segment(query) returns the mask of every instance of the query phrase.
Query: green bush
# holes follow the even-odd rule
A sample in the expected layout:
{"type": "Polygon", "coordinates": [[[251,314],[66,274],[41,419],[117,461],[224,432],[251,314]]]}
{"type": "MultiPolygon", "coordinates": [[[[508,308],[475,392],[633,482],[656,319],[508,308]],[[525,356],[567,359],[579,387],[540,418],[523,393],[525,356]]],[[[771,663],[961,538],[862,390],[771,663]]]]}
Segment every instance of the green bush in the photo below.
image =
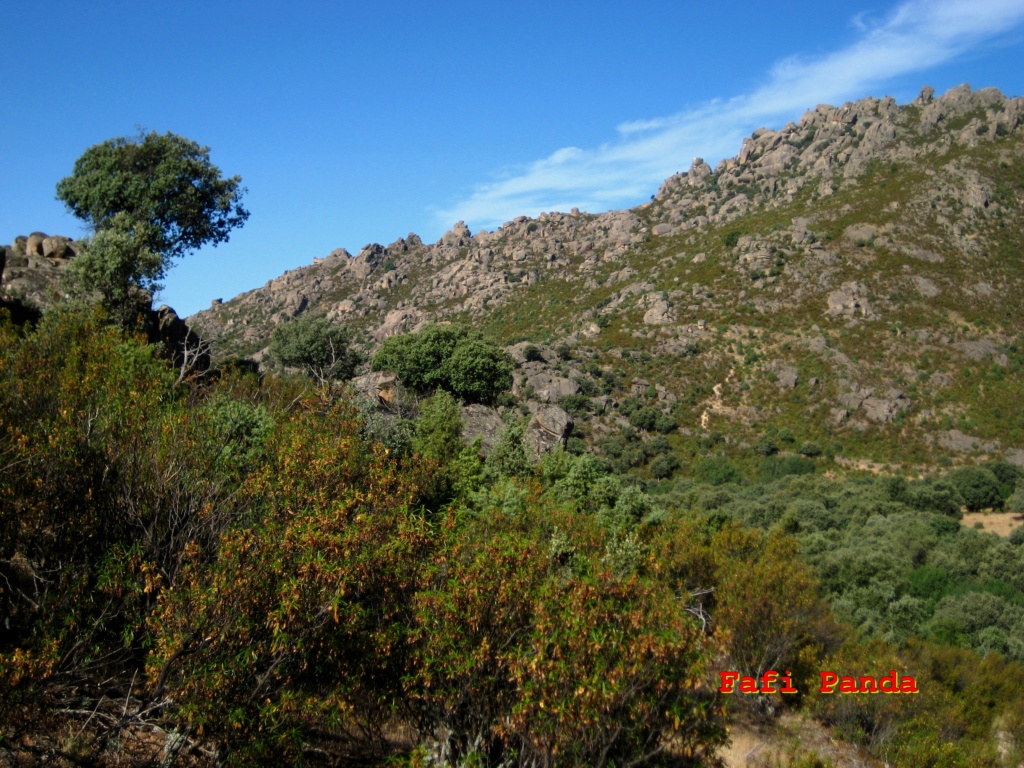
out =
{"type": "Polygon", "coordinates": [[[527,362],[546,362],[542,352],[536,345],[530,344],[523,351],[524,360],[527,362]]]}
{"type": "Polygon", "coordinates": [[[441,388],[468,402],[492,403],[503,393],[511,389],[514,364],[510,356],[493,343],[484,339],[480,334],[459,326],[434,324],[416,333],[391,336],[383,342],[372,362],[373,370],[390,370],[397,374],[403,384],[419,392],[428,393],[441,388]]]}
{"type": "Polygon", "coordinates": [[[657,456],[650,463],[650,470],[653,477],[657,479],[663,479],[671,477],[675,470],[679,468],[680,464],[679,460],[674,454],[666,453],[657,456]]]}
{"type": "Polygon", "coordinates": [[[967,466],[954,469],[948,476],[949,481],[962,497],[965,505],[969,511],[979,511],[986,508],[1000,508],[1003,504],[1003,498],[1000,492],[999,482],[993,473],[980,467],[967,466]]]}
{"type": "Polygon", "coordinates": [[[520,421],[513,421],[506,424],[487,457],[485,464],[485,471],[489,479],[524,477],[531,473],[533,463],[525,439],[525,423],[520,421]]]}
{"type": "Polygon", "coordinates": [[[696,468],[696,476],[702,481],[714,486],[732,483],[741,483],[743,478],[741,472],[734,464],[724,457],[710,457],[699,462],[696,468]]]}
{"type": "Polygon", "coordinates": [[[812,460],[802,456],[791,455],[779,456],[768,456],[761,464],[760,470],[763,478],[769,481],[791,475],[812,474],[815,470],[815,464],[812,460]]]}
{"type": "Polygon", "coordinates": [[[944,480],[932,479],[908,485],[904,502],[915,509],[932,511],[958,519],[962,518],[961,507],[964,503],[962,496],[952,484],[944,480]]]}
{"type": "Polygon", "coordinates": [[[635,410],[630,413],[629,418],[630,424],[636,428],[645,431],[654,431],[660,415],[658,410],[649,406],[645,406],[635,410]]]}
{"type": "Polygon", "coordinates": [[[221,446],[220,453],[221,461],[244,468],[250,468],[262,452],[266,441],[272,432],[274,425],[274,421],[265,406],[240,400],[221,394],[212,398],[207,402],[206,407],[217,442],[221,446]]]}
{"type": "Polygon", "coordinates": [[[763,456],[769,457],[779,452],[778,444],[772,436],[766,434],[761,436],[755,445],[755,451],[763,456]]]}
{"type": "Polygon", "coordinates": [[[563,395],[558,401],[558,405],[570,414],[579,417],[585,416],[593,410],[593,403],[585,394],[563,395]]]}
{"type": "Polygon", "coordinates": [[[347,329],[324,318],[306,315],[276,327],[271,337],[269,352],[271,360],[283,367],[301,369],[305,374],[323,383],[335,380],[346,380],[353,377],[357,367],[362,361],[362,355],[352,348],[352,339],[347,329]]]}
{"type": "Polygon", "coordinates": [[[415,433],[412,443],[413,449],[422,456],[430,457],[443,466],[448,464],[460,453],[464,446],[462,435],[463,425],[458,404],[450,394],[441,390],[424,403],[420,417],[415,424],[415,433]]]}
{"type": "Polygon", "coordinates": [[[666,414],[659,414],[657,417],[653,426],[654,431],[656,431],[662,434],[668,434],[674,432],[678,425],[677,421],[673,416],[666,414]]]}
{"type": "Polygon", "coordinates": [[[1004,499],[1008,499],[1014,491],[1018,482],[1024,479],[1024,470],[1006,461],[993,461],[983,464],[983,469],[987,470],[993,474],[999,484],[1000,493],[1004,499]]]}
{"type": "Polygon", "coordinates": [[[810,458],[814,458],[819,456],[823,453],[821,447],[816,442],[810,441],[805,443],[800,447],[799,452],[800,454],[810,458]]]}
{"type": "Polygon", "coordinates": [[[511,389],[513,364],[511,358],[494,344],[479,338],[466,338],[457,345],[446,362],[444,369],[445,382],[442,388],[447,389],[454,395],[467,402],[476,403],[493,403],[500,394],[511,389]]]}

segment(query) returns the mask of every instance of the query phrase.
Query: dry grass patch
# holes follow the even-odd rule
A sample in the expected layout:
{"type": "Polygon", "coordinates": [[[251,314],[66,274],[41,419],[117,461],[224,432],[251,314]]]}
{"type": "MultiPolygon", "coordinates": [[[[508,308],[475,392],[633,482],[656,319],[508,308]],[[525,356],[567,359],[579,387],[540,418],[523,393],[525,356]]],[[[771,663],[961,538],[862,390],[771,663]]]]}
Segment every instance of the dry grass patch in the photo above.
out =
{"type": "Polygon", "coordinates": [[[1013,530],[1024,525],[1024,514],[1012,512],[1001,513],[977,512],[964,514],[961,522],[965,527],[976,528],[979,523],[982,530],[1005,537],[1009,536],[1013,530]]]}

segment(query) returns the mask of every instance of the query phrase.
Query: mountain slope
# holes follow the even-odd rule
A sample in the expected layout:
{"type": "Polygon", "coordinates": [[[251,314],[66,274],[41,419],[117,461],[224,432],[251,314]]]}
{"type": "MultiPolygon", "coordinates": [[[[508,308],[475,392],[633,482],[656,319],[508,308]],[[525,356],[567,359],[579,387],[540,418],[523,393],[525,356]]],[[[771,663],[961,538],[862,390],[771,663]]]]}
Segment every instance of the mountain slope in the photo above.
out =
{"type": "Polygon", "coordinates": [[[436,320],[469,320],[513,347],[521,362],[515,392],[530,411],[540,402],[560,402],[576,417],[576,434],[602,449],[609,458],[650,472],[652,429],[634,416],[643,407],[680,426],[667,437],[671,453],[695,462],[713,452],[749,464],[779,448],[861,465],[866,461],[929,466],[954,456],[999,454],[1024,464],[1024,421],[1017,399],[1024,386],[1024,312],[1020,300],[1024,262],[1024,100],[962,86],[936,99],[928,88],[913,103],[899,107],[892,99],[866,99],[837,108],[822,105],[779,130],[760,129],[745,141],[739,155],[712,169],[701,160],[665,182],[652,201],[631,210],[592,215],[576,211],[518,218],[493,232],[472,233],[461,223],[431,245],[412,235],[386,246],[368,245],[353,258],[343,249],[190,318],[190,323],[215,340],[221,356],[261,353],[275,325],[301,313],[324,315],[362,331],[368,349],[386,336],[436,320]],[[538,343],[543,360],[523,360],[524,341],[538,343]]]}

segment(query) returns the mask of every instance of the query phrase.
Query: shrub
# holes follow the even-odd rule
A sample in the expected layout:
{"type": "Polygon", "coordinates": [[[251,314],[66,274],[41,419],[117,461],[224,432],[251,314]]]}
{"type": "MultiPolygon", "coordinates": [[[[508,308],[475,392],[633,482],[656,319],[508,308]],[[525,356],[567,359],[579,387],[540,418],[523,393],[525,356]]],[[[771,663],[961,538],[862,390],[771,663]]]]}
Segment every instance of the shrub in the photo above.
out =
{"type": "Polygon", "coordinates": [[[696,468],[696,476],[702,481],[711,485],[723,485],[729,483],[742,483],[742,474],[738,468],[727,459],[723,457],[710,457],[699,462],[696,468]]]}
{"type": "Polygon", "coordinates": [[[766,434],[761,436],[755,445],[755,451],[763,456],[768,457],[778,453],[779,448],[775,440],[772,436],[766,434]]]}
{"type": "Polygon", "coordinates": [[[546,362],[542,352],[536,345],[530,344],[523,351],[524,360],[527,362],[546,362]]]}
{"type": "Polygon", "coordinates": [[[417,596],[411,637],[413,666],[405,687],[427,759],[437,764],[619,765],[656,760],[670,746],[704,760],[723,738],[717,706],[699,681],[712,649],[678,605],[672,590],[631,577],[620,579],[597,563],[604,541],[561,508],[533,500],[512,516],[498,507],[486,509],[477,532],[469,530],[435,560],[428,588],[417,596]],[[564,555],[574,562],[572,579],[565,576],[564,555]],[[474,534],[487,531],[481,543],[469,546],[474,534]]]}
{"type": "Polygon", "coordinates": [[[509,356],[494,344],[479,338],[467,338],[458,344],[447,361],[443,372],[445,379],[443,387],[466,402],[491,403],[502,393],[511,388],[513,363],[509,356]]]}
{"type": "Polygon", "coordinates": [[[261,454],[267,439],[273,430],[274,422],[265,406],[244,401],[221,394],[210,399],[206,405],[206,410],[209,415],[213,431],[220,449],[220,460],[230,465],[246,469],[250,468],[261,454]]]}
{"type": "Polygon", "coordinates": [[[490,479],[518,477],[524,477],[531,472],[533,464],[525,440],[525,423],[520,421],[513,421],[506,424],[487,457],[485,464],[485,472],[490,479]]]}
{"type": "Polygon", "coordinates": [[[468,402],[492,403],[503,393],[511,388],[514,364],[510,356],[492,342],[486,340],[479,334],[458,326],[434,324],[416,333],[392,336],[384,341],[372,361],[373,370],[393,370],[405,385],[420,392],[432,392],[440,388],[468,402]]]}
{"type": "Polygon", "coordinates": [[[433,324],[414,334],[399,334],[385,339],[372,361],[373,370],[389,370],[394,372],[406,386],[421,392],[431,391],[445,382],[444,367],[459,341],[467,336],[467,331],[456,326],[433,324]]]}
{"type": "Polygon", "coordinates": [[[416,422],[412,446],[417,453],[435,460],[442,466],[446,465],[456,457],[464,446],[462,435],[463,426],[459,406],[452,396],[442,390],[425,402],[420,418],[416,422]]]}
{"type": "Polygon", "coordinates": [[[932,479],[909,485],[903,502],[916,509],[930,511],[958,519],[962,517],[961,508],[963,500],[960,494],[950,482],[932,479]]]}
{"type": "Polygon", "coordinates": [[[680,464],[679,460],[674,454],[666,453],[658,456],[653,459],[650,465],[650,470],[653,477],[657,479],[663,479],[671,477],[675,470],[679,468],[680,464]]]}
{"type": "Polygon", "coordinates": [[[955,469],[948,476],[949,481],[962,497],[966,506],[969,511],[979,511],[989,507],[998,508],[1003,505],[1003,498],[1000,492],[998,479],[991,471],[978,467],[967,466],[955,469]]]}
{"type": "Polygon", "coordinates": [[[593,403],[585,394],[563,395],[558,401],[558,405],[572,415],[580,417],[584,416],[592,411],[593,403]]]}
{"type": "Polygon", "coordinates": [[[801,456],[791,455],[784,456],[768,456],[761,464],[761,473],[763,478],[769,481],[790,475],[812,474],[816,470],[813,460],[801,456]]]}
{"type": "Polygon", "coordinates": [[[653,426],[654,431],[664,434],[668,434],[676,430],[677,426],[678,426],[677,421],[673,416],[666,414],[659,414],[657,417],[653,426]]]}
{"type": "Polygon", "coordinates": [[[1024,470],[1006,461],[992,461],[984,464],[983,469],[987,470],[993,474],[999,484],[999,489],[1001,494],[1004,499],[1008,498],[1013,493],[1017,483],[1024,479],[1024,470]]]}
{"type": "Polygon", "coordinates": [[[359,421],[340,406],[325,412],[308,402],[280,427],[267,464],[248,479],[243,493],[255,519],[226,533],[212,563],[191,556],[177,586],[165,593],[149,624],[157,638],[148,664],[154,696],[169,695],[192,725],[225,745],[236,763],[269,762],[292,764],[301,759],[304,734],[314,730],[338,732],[338,717],[375,733],[400,692],[404,663],[403,624],[419,573],[434,547],[426,521],[412,511],[430,462],[399,468],[381,451],[359,440],[359,421]]]}
{"type": "Polygon", "coordinates": [[[630,424],[636,428],[646,431],[653,431],[658,421],[660,415],[657,409],[649,406],[645,406],[635,410],[630,413],[629,418],[630,424]]]}
{"type": "Polygon", "coordinates": [[[567,438],[565,447],[566,451],[576,456],[580,456],[587,452],[587,444],[580,438],[572,435],[567,438]]]}
{"type": "Polygon", "coordinates": [[[278,325],[271,336],[270,349],[270,358],[280,366],[300,369],[307,375],[323,383],[335,380],[346,380],[352,378],[358,365],[362,362],[362,356],[351,347],[351,338],[348,330],[322,317],[307,316],[278,325]]]}
{"type": "Polygon", "coordinates": [[[807,457],[812,458],[822,455],[822,449],[816,442],[810,441],[803,444],[799,449],[799,453],[807,457]]]}
{"type": "Polygon", "coordinates": [[[579,385],[581,394],[591,397],[597,397],[600,393],[600,389],[597,383],[591,379],[586,377],[581,376],[574,379],[575,382],[579,385]]]}
{"type": "Polygon", "coordinates": [[[1006,510],[1010,512],[1019,513],[1024,513],[1024,482],[1019,482],[1015,491],[1009,498],[1006,503],[1006,510]]]}
{"type": "Polygon", "coordinates": [[[797,540],[777,533],[766,535],[728,525],[715,536],[713,551],[718,562],[716,618],[726,635],[728,651],[735,669],[756,677],[767,670],[799,669],[803,650],[814,645],[827,621],[827,612],[817,593],[817,585],[808,567],[799,558],[797,540]]]}

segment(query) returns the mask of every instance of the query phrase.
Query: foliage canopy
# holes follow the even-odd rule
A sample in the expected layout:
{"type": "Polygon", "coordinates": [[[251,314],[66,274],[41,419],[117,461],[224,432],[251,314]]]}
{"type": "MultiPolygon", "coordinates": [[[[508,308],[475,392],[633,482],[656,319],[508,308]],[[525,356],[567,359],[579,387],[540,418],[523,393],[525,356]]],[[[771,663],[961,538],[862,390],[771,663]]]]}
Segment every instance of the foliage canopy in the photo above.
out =
{"type": "Polygon", "coordinates": [[[392,336],[384,341],[372,362],[374,370],[390,370],[396,373],[405,385],[422,392],[442,389],[467,402],[489,403],[511,388],[513,364],[512,358],[493,342],[486,339],[479,333],[460,326],[433,324],[415,333],[392,336]]]}
{"type": "Polygon", "coordinates": [[[347,329],[322,317],[304,316],[292,321],[281,324],[273,332],[270,345],[270,356],[278,364],[285,367],[300,368],[308,375],[324,383],[333,380],[346,380],[352,378],[358,365],[362,362],[362,355],[352,347],[351,336],[347,329]]]}
{"type": "Polygon", "coordinates": [[[243,225],[250,213],[240,204],[244,189],[238,176],[223,178],[219,168],[210,161],[209,148],[172,133],[149,132],[135,137],[114,138],[89,148],[75,163],[72,174],[57,184],[57,196],[75,216],[84,220],[97,232],[109,228],[118,214],[125,214],[139,226],[134,232],[144,247],[171,260],[208,243],[215,244],[227,241],[230,230],[243,225]]]}

